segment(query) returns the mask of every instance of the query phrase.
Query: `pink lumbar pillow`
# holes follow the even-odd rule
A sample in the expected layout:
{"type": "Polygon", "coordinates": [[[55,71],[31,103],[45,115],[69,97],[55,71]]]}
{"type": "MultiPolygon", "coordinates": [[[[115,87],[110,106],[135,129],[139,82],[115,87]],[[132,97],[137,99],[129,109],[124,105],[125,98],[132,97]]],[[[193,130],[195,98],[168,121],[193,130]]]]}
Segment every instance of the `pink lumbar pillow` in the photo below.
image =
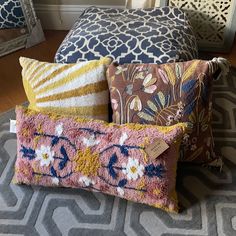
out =
{"type": "MultiPolygon", "coordinates": [[[[78,118],[48,113],[42,113],[21,107],[16,107],[17,123],[17,142],[18,146],[17,159],[15,165],[15,175],[14,179],[16,183],[21,184],[49,186],[59,186],[85,189],[99,191],[137,202],[143,203],[166,210],[170,212],[178,212],[178,206],[175,189],[176,181],[176,168],[179,155],[179,146],[187,126],[183,123],[168,127],[164,127],[152,125],[130,124],[119,125],[115,124],[110,124],[103,121],[78,118]],[[148,151],[157,138],[170,147],[157,157],[153,158],[148,151]]],[[[158,146],[158,149],[163,146],[158,146]]]]}

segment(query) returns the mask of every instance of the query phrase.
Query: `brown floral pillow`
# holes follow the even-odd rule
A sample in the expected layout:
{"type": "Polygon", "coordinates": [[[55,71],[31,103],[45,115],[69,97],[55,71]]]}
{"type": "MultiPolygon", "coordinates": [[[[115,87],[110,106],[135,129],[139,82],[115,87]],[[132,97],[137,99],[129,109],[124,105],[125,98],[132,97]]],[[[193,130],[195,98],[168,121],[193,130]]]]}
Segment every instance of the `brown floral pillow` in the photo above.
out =
{"type": "Polygon", "coordinates": [[[193,132],[189,135],[185,135],[183,141],[181,151],[181,161],[210,164],[215,163],[218,157],[213,150],[214,144],[212,134],[211,122],[212,118],[212,88],[214,76],[219,69],[218,63],[213,61],[194,60],[190,61],[158,65],[156,64],[138,64],[110,65],[107,71],[107,76],[109,85],[113,114],[113,122],[119,123],[134,123],[155,124],[163,126],[169,126],[181,122],[188,122],[192,124],[193,128],[193,132]]]}

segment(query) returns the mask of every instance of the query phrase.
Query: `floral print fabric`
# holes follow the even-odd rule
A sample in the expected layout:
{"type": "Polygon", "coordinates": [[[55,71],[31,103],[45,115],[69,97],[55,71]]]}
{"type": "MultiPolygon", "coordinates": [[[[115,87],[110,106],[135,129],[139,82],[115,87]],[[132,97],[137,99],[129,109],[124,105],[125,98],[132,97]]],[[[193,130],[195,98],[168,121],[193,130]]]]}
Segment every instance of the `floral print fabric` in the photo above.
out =
{"type": "Polygon", "coordinates": [[[17,141],[18,147],[17,158],[15,166],[15,182],[27,184],[49,186],[58,186],[78,188],[99,191],[109,194],[115,195],[130,200],[151,205],[157,207],[173,212],[178,210],[175,188],[176,170],[177,161],[179,156],[179,148],[182,137],[186,128],[186,124],[180,124],[168,127],[134,124],[119,125],[115,124],[109,124],[105,122],[52,114],[45,114],[19,107],[16,109],[17,119],[17,141]],[[150,159],[144,149],[148,144],[153,142],[156,137],[163,139],[170,147],[165,152],[155,159],[150,159]]]}
{"type": "Polygon", "coordinates": [[[193,130],[190,135],[186,134],[184,137],[181,150],[181,161],[201,163],[209,163],[217,159],[213,149],[214,144],[212,134],[211,124],[212,116],[212,85],[215,72],[219,69],[217,63],[212,61],[192,60],[193,61],[164,64],[160,65],[154,64],[138,64],[110,65],[107,72],[113,115],[113,121],[120,124],[125,123],[133,123],[152,124],[164,126],[169,126],[181,122],[188,122],[193,126],[193,130]]]}

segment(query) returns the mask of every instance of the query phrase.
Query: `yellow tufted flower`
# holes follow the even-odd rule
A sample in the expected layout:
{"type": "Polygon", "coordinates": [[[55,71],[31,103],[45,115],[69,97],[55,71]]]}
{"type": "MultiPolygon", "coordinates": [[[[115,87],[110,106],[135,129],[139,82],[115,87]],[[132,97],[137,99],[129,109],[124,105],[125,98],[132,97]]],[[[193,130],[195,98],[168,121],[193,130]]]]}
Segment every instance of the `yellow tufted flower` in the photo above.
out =
{"type": "Polygon", "coordinates": [[[153,192],[154,195],[158,195],[162,192],[158,189],[154,189],[153,192]]]}
{"type": "MultiPolygon", "coordinates": [[[[146,185],[145,181],[143,178],[137,186],[137,189],[140,190],[145,189],[146,185]]],[[[145,194],[144,193],[143,191],[140,191],[138,192],[140,196],[141,197],[143,198],[145,194]]]]}
{"type": "Polygon", "coordinates": [[[96,176],[97,174],[97,172],[101,165],[100,162],[99,157],[99,153],[92,153],[91,149],[89,147],[84,150],[78,150],[78,151],[74,160],[75,162],[75,166],[74,171],[82,173],[85,176],[96,176]]]}

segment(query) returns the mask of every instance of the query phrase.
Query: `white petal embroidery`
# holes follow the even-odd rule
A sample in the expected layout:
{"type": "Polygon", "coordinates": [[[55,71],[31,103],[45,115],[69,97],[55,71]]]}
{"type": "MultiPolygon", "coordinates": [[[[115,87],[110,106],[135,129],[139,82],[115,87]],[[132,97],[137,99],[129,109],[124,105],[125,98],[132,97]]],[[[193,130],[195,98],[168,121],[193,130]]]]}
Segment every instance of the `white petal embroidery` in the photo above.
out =
{"type": "Polygon", "coordinates": [[[137,159],[135,159],[129,158],[127,164],[123,163],[122,166],[123,169],[122,172],[127,175],[127,179],[130,180],[137,180],[138,178],[143,176],[144,172],[144,167],[141,163],[140,165],[137,159]]]}
{"type": "Polygon", "coordinates": [[[40,165],[43,166],[49,166],[50,164],[50,163],[54,161],[53,157],[54,155],[54,151],[51,151],[51,147],[49,146],[45,146],[43,145],[39,148],[41,149],[36,149],[36,160],[40,161],[40,165]]]}
{"type": "Polygon", "coordinates": [[[95,183],[94,180],[93,180],[90,178],[86,176],[83,176],[79,178],[79,182],[83,183],[86,187],[92,185],[96,184],[95,183]]]}
{"type": "Polygon", "coordinates": [[[122,136],[120,137],[119,144],[122,145],[123,145],[125,141],[126,141],[128,137],[127,133],[122,133],[122,136]]]}
{"type": "Polygon", "coordinates": [[[147,87],[144,89],[144,92],[151,94],[157,89],[157,86],[155,85],[151,85],[147,87]]]}
{"type": "Polygon", "coordinates": [[[100,140],[96,140],[96,139],[95,135],[92,135],[88,138],[83,138],[82,140],[84,145],[86,145],[88,147],[94,146],[99,144],[100,142],[100,140]]]}
{"type": "Polygon", "coordinates": [[[124,194],[124,189],[120,187],[117,187],[117,191],[119,195],[123,196],[124,194]]]}
{"type": "Polygon", "coordinates": [[[63,124],[61,123],[55,127],[55,134],[59,136],[61,136],[63,132],[63,124]]]}
{"type": "Polygon", "coordinates": [[[57,185],[59,185],[59,178],[55,177],[53,177],[52,180],[52,184],[57,185]]]}

